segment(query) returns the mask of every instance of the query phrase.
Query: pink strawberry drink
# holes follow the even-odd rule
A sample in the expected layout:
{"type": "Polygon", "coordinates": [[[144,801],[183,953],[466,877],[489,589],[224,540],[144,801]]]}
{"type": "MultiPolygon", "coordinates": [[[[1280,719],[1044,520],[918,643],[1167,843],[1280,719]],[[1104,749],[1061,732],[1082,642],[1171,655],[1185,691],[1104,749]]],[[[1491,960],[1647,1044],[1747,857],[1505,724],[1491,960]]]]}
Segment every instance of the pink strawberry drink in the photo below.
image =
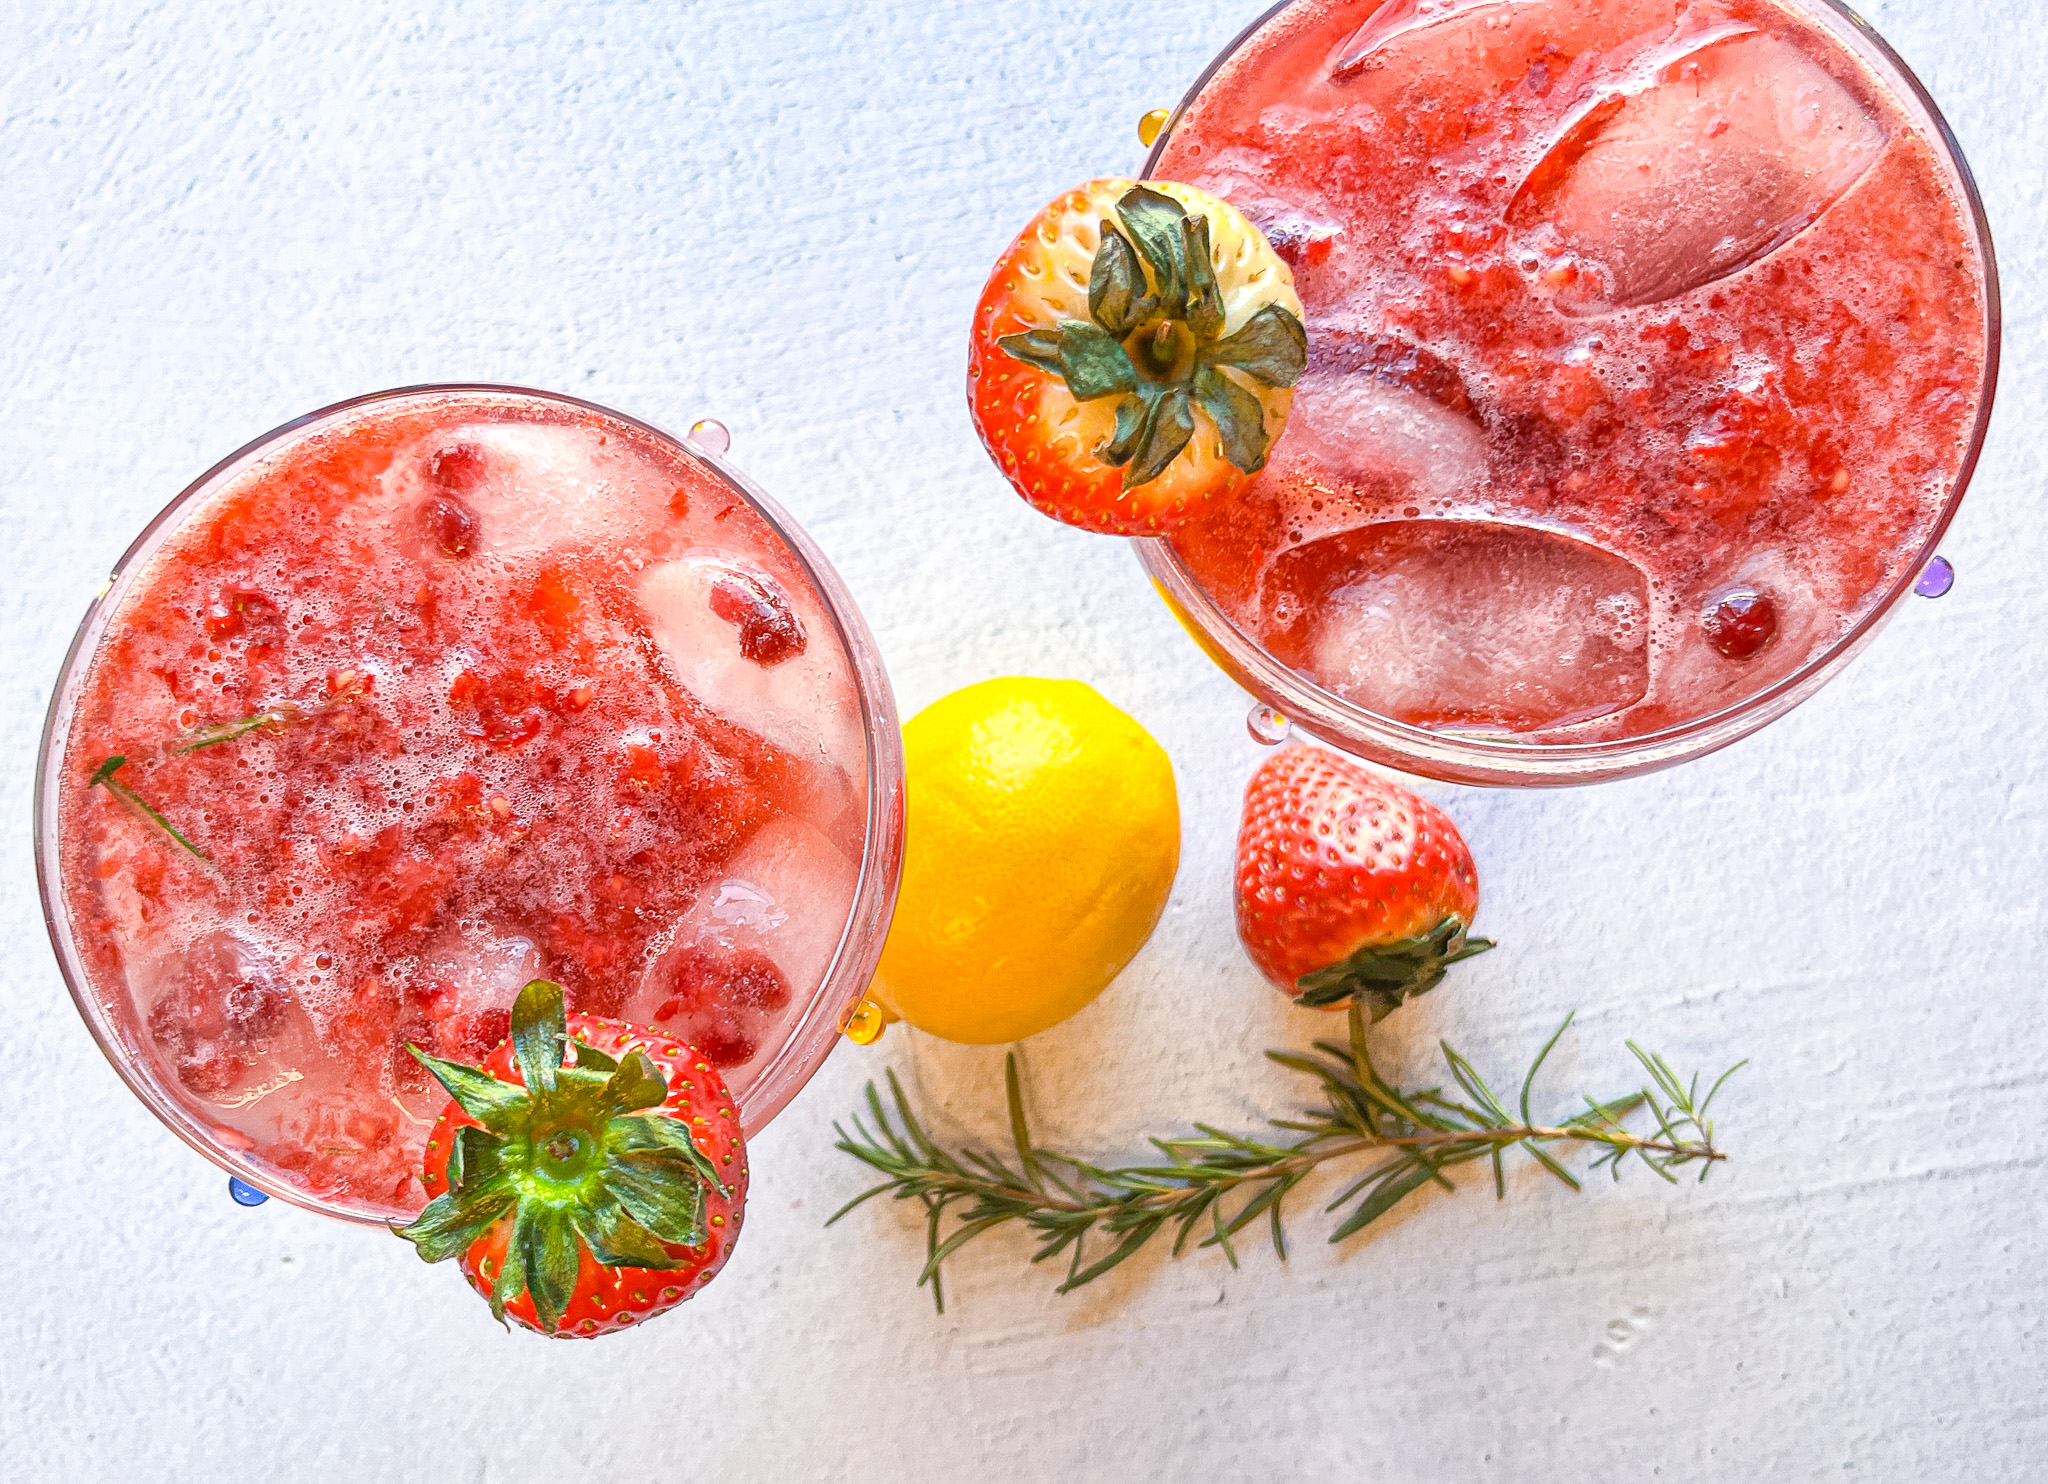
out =
{"type": "Polygon", "coordinates": [[[1841,641],[1922,555],[1971,461],[1988,399],[1989,279],[1956,168],[1842,34],[1769,0],[1394,0],[1382,6],[1302,0],[1277,12],[1224,62],[1171,132],[1153,172],[1225,195],[1293,262],[1312,340],[1288,430],[1250,497],[1210,512],[1174,541],[1182,562],[1237,626],[1286,666],[1361,708],[1414,726],[1568,743],[1640,736],[1730,707],[1791,675],[1841,641]]]}
{"type": "Polygon", "coordinates": [[[559,979],[572,1009],[644,1023],[696,1045],[741,1096],[811,1002],[847,930],[867,831],[869,765],[853,661],[804,564],[749,501],[706,462],[639,425],[555,398],[467,390],[376,399],[282,438],[227,474],[132,568],[75,695],[57,788],[61,904],[87,980],[127,1059],[260,1180],[354,1214],[398,1217],[421,1206],[420,1152],[444,1097],[404,1048],[474,1064],[505,1036],[510,1000],[534,977],[559,979]]]}

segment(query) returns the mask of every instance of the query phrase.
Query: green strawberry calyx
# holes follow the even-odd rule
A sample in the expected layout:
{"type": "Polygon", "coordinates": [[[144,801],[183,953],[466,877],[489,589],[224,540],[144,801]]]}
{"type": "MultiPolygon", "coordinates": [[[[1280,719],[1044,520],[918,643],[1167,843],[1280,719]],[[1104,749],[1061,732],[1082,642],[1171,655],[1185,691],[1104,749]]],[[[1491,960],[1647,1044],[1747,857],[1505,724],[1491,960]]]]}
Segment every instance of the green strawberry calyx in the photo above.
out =
{"type": "Polygon", "coordinates": [[[1305,370],[1307,337],[1300,318],[1278,303],[1262,306],[1232,334],[1224,336],[1225,311],[1213,264],[1208,217],[1140,184],[1117,200],[1115,222],[1105,218],[1089,279],[1089,321],[1065,320],[1052,327],[1001,337],[996,344],[1013,358],[1058,374],[1079,403],[1118,396],[1113,435],[1095,451],[1106,463],[1122,469],[1125,490],[1157,479],[1189,443],[1195,431],[1194,408],[1199,406],[1216,426],[1227,461],[1247,475],[1264,468],[1269,447],[1263,404],[1237,377],[1270,386],[1292,388],[1305,370]]]}
{"type": "Polygon", "coordinates": [[[396,1234],[412,1242],[424,1261],[437,1262],[462,1254],[500,1222],[511,1223],[504,1258],[489,1298],[494,1316],[503,1324],[505,1305],[526,1293],[545,1332],[554,1333],[575,1292],[582,1249],[606,1266],[667,1269],[685,1265],[665,1245],[700,1246],[705,1240],[705,1192],[730,1193],[679,1118],[641,1112],[664,1104],[670,1088],[651,1058],[637,1048],[618,1061],[568,1036],[562,988],[537,979],[524,987],[511,1010],[511,1041],[523,1086],[474,1067],[438,1059],[411,1045],[408,1049],[477,1124],[456,1128],[447,1166],[448,1189],[396,1234]]]}
{"type": "Polygon", "coordinates": [[[1448,967],[1496,947],[1492,940],[1467,937],[1467,924],[1454,913],[1444,918],[1428,935],[1367,944],[1341,962],[1297,979],[1298,1003],[1309,1008],[1330,1008],[1355,999],[1376,1024],[1413,997],[1430,991],[1444,979],[1448,967]]]}

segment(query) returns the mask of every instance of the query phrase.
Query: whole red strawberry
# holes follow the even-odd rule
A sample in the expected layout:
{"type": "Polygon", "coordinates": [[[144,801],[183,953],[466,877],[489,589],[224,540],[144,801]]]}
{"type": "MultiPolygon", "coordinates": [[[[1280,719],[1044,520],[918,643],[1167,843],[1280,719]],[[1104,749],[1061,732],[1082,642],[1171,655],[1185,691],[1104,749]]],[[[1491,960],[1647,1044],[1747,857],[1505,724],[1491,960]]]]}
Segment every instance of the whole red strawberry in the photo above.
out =
{"type": "Polygon", "coordinates": [[[1466,935],[1478,905],[1477,871],[1469,850],[1452,821],[1428,801],[1344,758],[1306,746],[1290,746],[1269,757],[1248,783],[1237,854],[1236,907],[1240,938],[1260,971],[1305,1006],[1335,1009],[1356,999],[1375,1021],[1441,982],[1448,965],[1490,949],[1493,943],[1466,935]]]}
{"type": "Polygon", "coordinates": [[[397,1230],[431,1263],[454,1257],[497,1316],[550,1335],[593,1338],[674,1308],[709,1281],[729,1257],[741,1224],[748,1173],[734,1100],[706,1058],[675,1038],[624,1023],[579,1014],[565,1017],[561,986],[537,979],[522,990],[511,1013],[511,1036],[477,1069],[411,1050],[454,1098],[430,1135],[423,1176],[431,1202],[413,1223],[397,1230]]]}

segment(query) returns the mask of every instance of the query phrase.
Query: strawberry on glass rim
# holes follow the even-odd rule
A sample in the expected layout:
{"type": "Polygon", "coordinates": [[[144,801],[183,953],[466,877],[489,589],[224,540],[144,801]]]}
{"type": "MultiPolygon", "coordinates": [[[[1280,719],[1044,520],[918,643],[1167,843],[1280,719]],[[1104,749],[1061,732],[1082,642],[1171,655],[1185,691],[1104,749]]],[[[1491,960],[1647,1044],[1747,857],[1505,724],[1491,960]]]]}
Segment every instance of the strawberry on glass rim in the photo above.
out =
{"type": "Polygon", "coordinates": [[[1247,786],[1237,857],[1236,908],[1240,938],[1255,965],[1277,986],[1307,1008],[1342,1009],[1355,999],[1375,1022],[1441,982],[1449,966],[1492,948],[1492,941],[1467,936],[1479,903],[1477,865],[1453,821],[1427,800],[1347,759],[1312,747],[1286,746],[1262,763],[1247,786]]]}
{"type": "Polygon", "coordinates": [[[1129,536],[1162,534],[1214,499],[1241,491],[1262,468],[1286,421],[1294,386],[1306,365],[1306,334],[1291,269],[1234,206],[1205,192],[1172,182],[1099,179],[1065,193],[1036,216],[996,264],[975,310],[970,347],[969,400],[977,430],[995,461],[1023,497],[1044,514],[1088,531],[1129,536]]]}
{"type": "Polygon", "coordinates": [[[653,1030],[584,1014],[565,1015],[561,986],[539,979],[522,989],[511,1012],[511,1035],[477,1068],[410,1051],[454,1099],[431,1131],[423,1179],[432,1200],[416,1220],[396,1230],[430,1263],[454,1257],[498,1317],[551,1336],[593,1338],[674,1308],[708,1282],[727,1261],[741,1225],[748,1175],[738,1117],[725,1083],[696,1049],[653,1030]]]}

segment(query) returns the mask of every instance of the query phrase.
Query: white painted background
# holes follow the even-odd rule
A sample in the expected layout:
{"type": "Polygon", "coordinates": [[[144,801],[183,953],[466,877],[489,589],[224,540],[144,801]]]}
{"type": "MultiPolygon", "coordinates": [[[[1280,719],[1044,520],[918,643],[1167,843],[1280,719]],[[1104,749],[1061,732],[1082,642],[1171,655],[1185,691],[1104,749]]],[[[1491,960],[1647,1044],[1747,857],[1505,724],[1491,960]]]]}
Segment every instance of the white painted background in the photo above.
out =
{"type": "Polygon", "coordinates": [[[733,426],[735,457],[817,534],[866,608],[908,712],[957,685],[1007,671],[1086,678],[1155,731],[1179,767],[1189,844],[1172,908],[1151,948],[1097,1006],[1026,1047],[1033,1102],[1050,1142],[1109,1157],[1194,1117],[1245,1125],[1290,1107],[1295,1084],[1257,1055],[1328,1028],[1263,988],[1233,945],[1226,879],[1238,792],[1254,761],[1239,696],[1173,627],[1120,545],[1053,527],[1010,496],[972,437],[961,392],[968,310],[997,249],[1059,187],[1138,163],[1137,116],[1173,99],[1258,0],[593,3],[171,4],[14,0],[0,33],[0,519],[6,920],[6,1177],[0,1184],[0,1474],[10,1479],[1199,1480],[2022,1479],[2042,1468],[2048,1033],[2041,1007],[2048,788],[2048,524],[2042,520],[2048,9],[2001,0],[1877,0],[1871,13],[1946,106],[1983,179],[2006,268],[2007,373],[1988,457],[1947,548],[1962,576],[1948,600],[1912,603],[1879,645],[1818,699],[1765,734],[1677,772],[1587,791],[1513,794],[1436,789],[1470,834],[1487,884],[1482,926],[1505,944],[1389,1028],[1417,1065],[1441,1034],[1505,1077],[1572,1006],[1555,1092],[1620,1090],[1631,1035],[1694,1065],[1757,1058],[1726,1096],[1726,1178],[1672,1192],[1639,1173],[1579,1197],[1537,1180],[1425,1200],[1371,1239],[1329,1250],[1305,1204],[1294,1262],[1142,1261],[1066,1300],[1003,1234],[957,1263],[946,1317],[911,1288],[921,1241],[906,1212],[872,1208],[828,1233],[821,1219],[862,1184],[829,1135],[866,1078],[894,1065],[964,1129],[993,1129],[1001,1052],[950,1049],[898,1031],[873,1052],[845,1046],[756,1148],[752,1219],[734,1262],[708,1295],[648,1329],[585,1346],[503,1336],[450,1269],[425,1268],[397,1241],[272,1204],[252,1212],[122,1091],[65,998],[37,917],[28,846],[30,761],[50,682],[89,592],[144,519],[215,458],[282,420],[359,391],[422,380],[496,379],[567,390],[678,428],[709,412],[733,426]]]}

